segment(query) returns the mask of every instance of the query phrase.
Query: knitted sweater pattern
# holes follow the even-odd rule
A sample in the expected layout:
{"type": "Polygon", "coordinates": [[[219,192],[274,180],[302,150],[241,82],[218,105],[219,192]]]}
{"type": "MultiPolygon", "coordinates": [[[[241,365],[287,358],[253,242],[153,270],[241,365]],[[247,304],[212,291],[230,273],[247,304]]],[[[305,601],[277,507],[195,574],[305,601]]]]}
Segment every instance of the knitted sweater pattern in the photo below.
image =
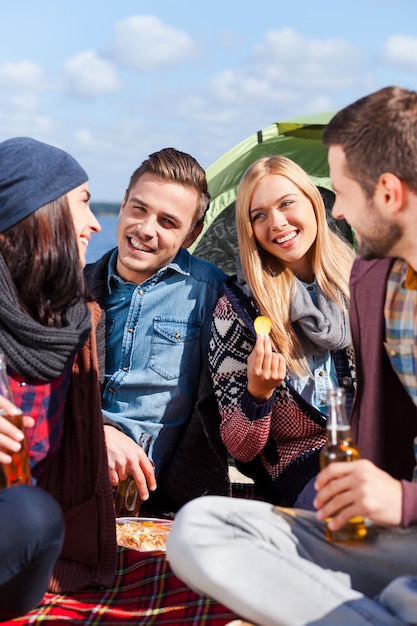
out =
{"type": "MultiPolygon", "coordinates": [[[[209,349],[209,362],[214,390],[219,406],[221,418],[220,432],[224,443],[240,470],[254,479],[258,491],[266,498],[275,503],[292,504],[304,486],[319,470],[319,453],[326,441],[326,416],[308,403],[299,395],[287,378],[278,386],[269,400],[260,404],[256,403],[247,391],[247,359],[255,344],[256,336],[252,323],[258,313],[253,303],[232,280],[228,280],[225,289],[225,294],[219,299],[214,314],[212,333],[209,349]]],[[[340,385],[346,388],[348,399],[348,411],[351,407],[355,388],[353,349],[349,348],[332,352],[340,385]]]]}

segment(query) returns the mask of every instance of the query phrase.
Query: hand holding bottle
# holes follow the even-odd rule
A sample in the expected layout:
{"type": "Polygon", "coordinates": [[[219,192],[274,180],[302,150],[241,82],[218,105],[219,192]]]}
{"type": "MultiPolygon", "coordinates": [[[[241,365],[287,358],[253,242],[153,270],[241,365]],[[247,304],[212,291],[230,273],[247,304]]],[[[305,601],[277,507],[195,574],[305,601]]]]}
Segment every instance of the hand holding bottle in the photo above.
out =
{"type": "Polygon", "coordinates": [[[6,450],[6,456],[4,461],[2,461],[0,479],[0,489],[21,483],[31,485],[32,481],[29,459],[24,432],[24,424],[29,422],[23,415],[21,410],[14,405],[7,374],[4,355],[0,351],[0,396],[2,400],[0,407],[0,416],[2,419],[2,430],[3,452],[6,450]],[[9,427],[4,423],[9,421],[9,427]],[[15,432],[20,430],[20,434],[15,432]]]}
{"type": "Polygon", "coordinates": [[[105,425],[104,428],[107,451],[110,482],[116,487],[120,482],[126,479],[128,475],[132,475],[135,479],[141,499],[146,500],[149,496],[149,491],[154,491],[156,488],[156,482],[154,469],[152,463],[140,445],[127,435],[113,426],[105,425]]]}
{"type": "MultiPolygon", "coordinates": [[[[119,481],[115,496],[115,511],[116,517],[138,517],[143,500],[140,495],[138,486],[133,475],[129,475],[123,480],[119,481]]],[[[138,443],[147,455],[148,454],[152,440],[152,436],[142,432],[138,443]]]]}
{"type": "Polygon", "coordinates": [[[327,444],[323,449],[320,456],[322,470],[317,476],[315,487],[318,492],[313,505],[318,509],[317,518],[326,522],[326,534],[329,539],[342,541],[366,536],[365,518],[370,521],[383,526],[399,526],[402,518],[402,504],[403,492],[401,482],[395,479],[369,461],[360,458],[360,452],[353,442],[350,428],[345,409],[345,397],[344,390],[339,388],[329,391],[329,411],[327,429],[327,444]]]}
{"type": "Polygon", "coordinates": [[[315,485],[318,492],[314,501],[314,506],[318,509],[317,517],[320,521],[332,518],[329,524],[334,531],[343,527],[352,517],[361,516],[376,524],[383,526],[400,526],[402,517],[402,504],[403,494],[401,482],[393,478],[368,460],[363,459],[350,463],[335,462],[330,464],[318,474],[315,485]]]}
{"type": "MultiPolygon", "coordinates": [[[[326,428],[328,441],[320,453],[320,465],[322,469],[333,463],[351,464],[358,461],[361,457],[360,451],[353,441],[346,411],[346,400],[344,388],[337,388],[329,390],[328,401],[329,410],[326,428]]],[[[367,533],[364,517],[356,513],[349,517],[343,526],[339,528],[335,527],[332,515],[325,517],[326,527],[326,538],[332,541],[347,541],[364,538],[367,533]]],[[[341,494],[342,500],[339,495],[332,500],[337,505],[336,514],[347,505],[346,491],[341,494]]]]}
{"type": "MultiPolygon", "coordinates": [[[[7,413],[7,414],[20,411],[15,405],[2,396],[0,394],[0,463],[11,464],[12,458],[9,453],[15,453],[20,451],[22,446],[22,441],[24,438],[24,434],[21,429],[12,424],[1,412],[7,413]]],[[[29,416],[23,416],[23,425],[24,429],[33,427],[35,423],[34,419],[29,416]]]]}

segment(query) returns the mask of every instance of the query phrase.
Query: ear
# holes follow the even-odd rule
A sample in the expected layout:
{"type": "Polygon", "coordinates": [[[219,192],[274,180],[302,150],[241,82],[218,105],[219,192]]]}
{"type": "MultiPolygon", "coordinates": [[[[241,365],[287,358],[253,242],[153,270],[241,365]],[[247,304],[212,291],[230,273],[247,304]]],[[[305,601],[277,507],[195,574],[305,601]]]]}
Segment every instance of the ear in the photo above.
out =
{"type": "Polygon", "coordinates": [[[406,198],[404,184],[394,173],[386,172],[380,175],[374,194],[374,198],[380,208],[393,216],[403,210],[405,206],[405,196],[406,198]]]}
{"type": "Polygon", "coordinates": [[[195,225],[183,242],[181,247],[183,248],[187,248],[191,246],[197,238],[201,232],[203,228],[204,223],[200,223],[196,225],[195,225]]]}
{"type": "Polygon", "coordinates": [[[123,212],[125,207],[128,199],[128,194],[127,190],[126,190],[121,206],[119,212],[119,217],[123,212]]]}

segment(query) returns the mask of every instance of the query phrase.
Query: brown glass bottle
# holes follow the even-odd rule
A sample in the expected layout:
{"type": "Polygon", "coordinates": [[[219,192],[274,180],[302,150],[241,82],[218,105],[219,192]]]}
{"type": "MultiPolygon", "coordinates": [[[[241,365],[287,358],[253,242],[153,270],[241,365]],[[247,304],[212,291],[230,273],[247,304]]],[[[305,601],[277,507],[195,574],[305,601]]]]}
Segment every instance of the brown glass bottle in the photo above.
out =
{"type": "MultiPolygon", "coordinates": [[[[21,448],[19,452],[13,452],[7,451],[7,453],[12,459],[11,463],[2,464],[0,475],[0,488],[8,487],[18,484],[25,484],[32,485],[32,479],[29,460],[25,437],[21,443],[21,448]]],[[[9,401],[13,402],[11,391],[9,385],[4,355],[0,351],[0,394],[7,398],[9,401]]],[[[0,409],[0,415],[4,417],[23,432],[23,415],[21,410],[17,409],[12,413],[6,412],[4,409],[0,409]]]]}
{"type": "MultiPolygon", "coordinates": [[[[345,390],[342,388],[331,389],[328,395],[328,403],[329,409],[327,421],[327,443],[320,453],[320,464],[322,469],[332,462],[351,462],[361,458],[360,452],[356,445],[353,443],[350,426],[346,414],[346,407],[345,390]]],[[[329,529],[326,519],[326,539],[333,541],[349,541],[363,538],[368,534],[363,516],[356,516],[340,529],[336,531],[329,529]]]]}

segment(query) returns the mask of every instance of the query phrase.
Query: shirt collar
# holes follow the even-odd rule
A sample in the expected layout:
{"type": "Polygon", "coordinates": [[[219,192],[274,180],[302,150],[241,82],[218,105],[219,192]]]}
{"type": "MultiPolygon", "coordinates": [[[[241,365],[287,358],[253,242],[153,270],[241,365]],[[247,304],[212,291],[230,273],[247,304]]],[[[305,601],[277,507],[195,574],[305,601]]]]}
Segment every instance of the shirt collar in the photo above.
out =
{"type": "MultiPolygon", "coordinates": [[[[173,271],[186,276],[190,275],[191,254],[185,249],[181,247],[175,258],[168,264],[160,269],[150,278],[155,280],[161,280],[168,270],[173,270],[173,271]]],[[[125,283],[129,281],[123,281],[117,273],[116,268],[118,249],[116,248],[111,255],[108,262],[107,285],[109,293],[112,293],[112,282],[115,281],[125,283]]]]}
{"type": "Polygon", "coordinates": [[[417,272],[409,265],[407,265],[407,270],[404,283],[405,288],[409,290],[417,290],[417,272]]]}

